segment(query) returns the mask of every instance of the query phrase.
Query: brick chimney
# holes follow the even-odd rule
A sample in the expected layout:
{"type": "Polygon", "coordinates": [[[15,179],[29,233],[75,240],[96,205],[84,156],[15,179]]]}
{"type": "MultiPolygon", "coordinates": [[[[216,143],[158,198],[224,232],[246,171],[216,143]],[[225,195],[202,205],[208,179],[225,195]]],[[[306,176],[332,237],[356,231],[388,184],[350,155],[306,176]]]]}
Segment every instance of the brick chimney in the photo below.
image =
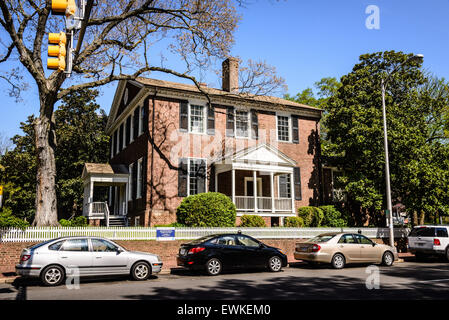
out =
{"type": "Polygon", "coordinates": [[[238,84],[239,60],[236,58],[231,57],[223,61],[222,66],[222,90],[235,93],[238,92],[238,84]]]}

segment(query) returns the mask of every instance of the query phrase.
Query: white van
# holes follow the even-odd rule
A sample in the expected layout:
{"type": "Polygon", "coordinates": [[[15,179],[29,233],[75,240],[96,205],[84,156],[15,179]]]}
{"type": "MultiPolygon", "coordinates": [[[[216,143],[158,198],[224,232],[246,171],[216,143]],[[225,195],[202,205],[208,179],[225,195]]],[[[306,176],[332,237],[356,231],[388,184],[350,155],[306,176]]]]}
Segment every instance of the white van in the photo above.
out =
{"type": "Polygon", "coordinates": [[[408,237],[408,243],[409,251],[414,254],[418,261],[430,255],[438,255],[446,257],[449,261],[449,226],[435,225],[424,225],[422,226],[418,226],[413,228],[408,237]]]}

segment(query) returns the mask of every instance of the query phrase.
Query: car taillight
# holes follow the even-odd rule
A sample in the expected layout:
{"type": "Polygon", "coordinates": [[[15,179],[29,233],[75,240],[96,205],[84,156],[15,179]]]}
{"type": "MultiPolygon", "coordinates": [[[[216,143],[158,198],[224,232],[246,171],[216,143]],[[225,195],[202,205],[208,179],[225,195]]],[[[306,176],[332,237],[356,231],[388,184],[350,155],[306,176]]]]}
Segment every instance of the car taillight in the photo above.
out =
{"type": "Polygon", "coordinates": [[[311,251],[313,252],[317,252],[322,248],[318,245],[316,244],[315,243],[312,247],[311,251]]]}
{"type": "Polygon", "coordinates": [[[441,244],[439,239],[434,239],[434,245],[436,246],[440,246],[441,244]]]}
{"type": "Polygon", "coordinates": [[[29,255],[22,255],[21,257],[21,261],[24,262],[30,259],[31,256],[29,255]]]}
{"type": "Polygon", "coordinates": [[[203,247],[194,247],[196,248],[191,248],[188,252],[188,254],[193,254],[198,253],[205,250],[205,248],[203,247]]]}

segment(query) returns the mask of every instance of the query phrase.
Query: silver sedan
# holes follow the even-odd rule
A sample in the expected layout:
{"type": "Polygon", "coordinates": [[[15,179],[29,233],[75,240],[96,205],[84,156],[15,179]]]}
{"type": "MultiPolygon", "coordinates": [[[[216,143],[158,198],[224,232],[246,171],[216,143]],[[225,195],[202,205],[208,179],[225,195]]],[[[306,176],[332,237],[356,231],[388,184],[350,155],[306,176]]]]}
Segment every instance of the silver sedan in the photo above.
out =
{"type": "Polygon", "coordinates": [[[75,277],[92,276],[117,275],[129,274],[136,280],[146,280],[152,274],[160,272],[163,264],[159,256],[149,253],[137,252],[129,251],[109,240],[98,237],[63,237],[40,243],[28,248],[23,249],[19,263],[16,267],[16,274],[23,276],[40,278],[44,285],[53,286],[60,285],[67,276],[75,277]]]}

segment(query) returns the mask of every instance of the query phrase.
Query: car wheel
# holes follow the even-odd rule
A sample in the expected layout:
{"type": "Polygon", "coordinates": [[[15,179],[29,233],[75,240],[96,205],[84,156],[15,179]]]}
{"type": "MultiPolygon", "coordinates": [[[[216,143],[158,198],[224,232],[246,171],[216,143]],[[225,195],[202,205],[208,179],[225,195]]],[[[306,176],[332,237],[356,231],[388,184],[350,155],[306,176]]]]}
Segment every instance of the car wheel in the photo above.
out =
{"type": "Polygon", "coordinates": [[[268,267],[271,272],[277,272],[281,271],[282,267],[282,263],[281,259],[277,256],[274,256],[270,258],[268,262],[268,267]]]}
{"type": "Polygon", "coordinates": [[[151,273],[151,268],[147,262],[137,262],[132,268],[131,274],[134,280],[140,281],[147,280],[149,277],[151,273]]]}
{"type": "Polygon", "coordinates": [[[216,258],[211,258],[213,259],[208,260],[206,264],[206,271],[208,275],[215,276],[220,274],[222,270],[222,264],[220,260],[216,258]]]}
{"type": "Polygon", "coordinates": [[[394,262],[394,257],[392,253],[388,251],[386,251],[383,256],[382,259],[382,265],[387,266],[392,266],[394,262]]]}
{"type": "Polygon", "coordinates": [[[331,262],[333,268],[337,269],[341,269],[344,268],[345,264],[345,257],[341,254],[338,253],[334,255],[331,262]]]}
{"type": "Polygon", "coordinates": [[[64,281],[65,275],[64,269],[62,267],[55,265],[51,266],[49,266],[44,269],[41,274],[41,279],[42,283],[46,286],[57,286],[61,284],[64,281]]]}

